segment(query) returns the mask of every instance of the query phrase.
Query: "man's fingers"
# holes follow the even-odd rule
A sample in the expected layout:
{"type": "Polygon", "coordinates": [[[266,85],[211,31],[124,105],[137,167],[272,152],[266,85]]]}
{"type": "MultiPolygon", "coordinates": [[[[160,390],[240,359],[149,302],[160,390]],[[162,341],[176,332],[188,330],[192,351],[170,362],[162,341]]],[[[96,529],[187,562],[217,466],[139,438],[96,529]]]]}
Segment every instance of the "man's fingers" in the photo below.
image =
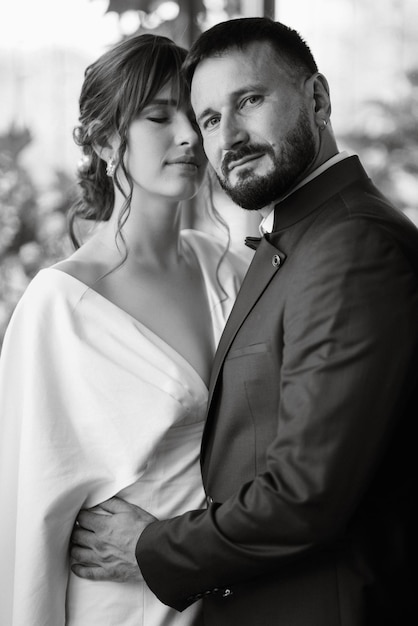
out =
{"type": "Polygon", "coordinates": [[[136,519],[141,520],[148,523],[157,520],[154,516],[147,511],[137,505],[132,504],[124,500],[117,497],[114,497],[98,505],[103,512],[113,514],[131,513],[134,514],[136,519]]]}
{"type": "Polygon", "coordinates": [[[91,580],[98,581],[105,580],[105,574],[103,570],[99,567],[93,567],[82,565],[78,563],[71,565],[71,569],[73,573],[80,577],[91,580]]]}
{"type": "Polygon", "coordinates": [[[129,511],[130,504],[119,498],[114,497],[96,506],[89,509],[82,509],[77,516],[77,522],[80,526],[89,531],[96,532],[104,526],[101,524],[103,517],[109,513],[120,513],[129,511]]]}
{"type": "Polygon", "coordinates": [[[104,529],[108,528],[109,520],[107,519],[109,515],[120,514],[133,514],[137,520],[141,520],[144,522],[149,523],[158,519],[142,508],[116,497],[114,497],[90,509],[82,509],[79,513],[77,520],[78,524],[85,529],[96,533],[104,529]]]}
{"type": "Polygon", "coordinates": [[[90,547],[94,539],[94,535],[91,531],[85,530],[83,528],[76,526],[72,534],[71,539],[72,543],[81,546],[90,547]]]}
{"type": "Polygon", "coordinates": [[[82,509],[79,513],[76,520],[79,526],[89,531],[94,532],[100,529],[101,525],[100,524],[101,519],[103,516],[103,514],[92,512],[90,510],[86,510],[82,509]]]}
{"type": "Polygon", "coordinates": [[[96,507],[110,513],[123,513],[129,511],[132,507],[132,505],[124,500],[117,497],[113,497],[103,502],[96,507]]]}
{"type": "Polygon", "coordinates": [[[73,545],[71,549],[71,557],[73,561],[84,566],[89,566],[98,567],[95,563],[95,553],[91,550],[75,545],[73,545]]]}

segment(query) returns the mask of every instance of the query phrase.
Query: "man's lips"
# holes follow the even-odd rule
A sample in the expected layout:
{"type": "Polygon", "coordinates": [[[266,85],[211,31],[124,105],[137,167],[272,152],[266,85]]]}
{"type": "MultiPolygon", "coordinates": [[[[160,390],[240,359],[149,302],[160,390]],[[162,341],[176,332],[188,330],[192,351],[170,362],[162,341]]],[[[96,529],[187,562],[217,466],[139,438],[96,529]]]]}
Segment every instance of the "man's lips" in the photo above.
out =
{"type": "Polygon", "coordinates": [[[228,172],[229,172],[236,168],[246,164],[247,163],[256,160],[264,155],[264,153],[252,153],[254,154],[244,156],[240,159],[230,162],[227,167],[228,172]]]}

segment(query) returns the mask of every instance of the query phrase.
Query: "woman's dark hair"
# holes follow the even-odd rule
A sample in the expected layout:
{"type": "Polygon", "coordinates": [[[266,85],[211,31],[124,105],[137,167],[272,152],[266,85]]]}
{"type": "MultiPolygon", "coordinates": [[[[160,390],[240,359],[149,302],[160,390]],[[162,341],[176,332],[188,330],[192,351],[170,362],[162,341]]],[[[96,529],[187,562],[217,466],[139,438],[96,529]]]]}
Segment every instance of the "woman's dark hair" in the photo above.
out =
{"type": "Polygon", "coordinates": [[[128,127],[141,111],[168,82],[172,83],[174,96],[180,103],[189,98],[188,90],[180,71],[187,52],[166,37],[146,34],[125,40],[108,51],[86,69],[79,102],[79,124],[74,131],[75,142],[82,148],[83,156],[78,171],[78,181],[81,193],[69,214],[69,227],[71,240],[77,249],[80,244],[75,233],[75,222],[77,218],[100,221],[107,221],[112,213],[114,202],[113,180],[106,175],[106,163],[97,155],[96,150],[109,145],[109,139],[116,135],[121,139],[117,156],[114,183],[126,198],[118,219],[118,233],[122,239],[121,229],[129,214],[133,188],[132,180],[124,165],[123,159],[127,146],[128,127]],[[122,170],[131,190],[128,194],[121,188],[117,175],[118,169],[122,170]]]}
{"type": "Polygon", "coordinates": [[[243,50],[250,44],[264,42],[270,44],[280,61],[286,65],[290,75],[301,75],[307,77],[318,71],[317,65],[309,48],[298,32],[279,22],[263,17],[252,17],[234,19],[219,23],[202,34],[192,46],[189,52],[183,68],[186,79],[190,86],[196,66],[205,59],[216,56],[220,56],[229,49],[236,48],[243,50]]]}

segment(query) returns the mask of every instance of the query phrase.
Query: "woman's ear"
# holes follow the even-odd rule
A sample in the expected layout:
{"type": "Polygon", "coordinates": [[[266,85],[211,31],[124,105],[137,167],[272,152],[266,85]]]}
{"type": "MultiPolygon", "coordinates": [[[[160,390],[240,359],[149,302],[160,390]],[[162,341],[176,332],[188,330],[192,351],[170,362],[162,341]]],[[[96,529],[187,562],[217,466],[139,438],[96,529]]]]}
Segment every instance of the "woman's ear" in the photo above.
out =
{"type": "Polygon", "coordinates": [[[117,150],[112,147],[111,145],[102,146],[96,143],[93,143],[93,149],[99,158],[103,160],[107,163],[113,158],[116,156],[117,150]]]}
{"type": "Polygon", "coordinates": [[[107,176],[113,178],[115,174],[117,166],[118,158],[118,151],[116,145],[117,145],[113,140],[111,145],[101,146],[97,144],[98,143],[93,144],[93,149],[99,157],[101,159],[106,163],[106,172],[107,176]]]}
{"type": "Polygon", "coordinates": [[[107,137],[101,133],[96,133],[96,138],[94,141],[94,132],[101,123],[97,120],[94,120],[91,124],[89,129],[92,136],[92,147],[98,157],[108,163],[111,159],[115,160],[120,143],[119,137],[115,134],[110,137],[107,137]]]}

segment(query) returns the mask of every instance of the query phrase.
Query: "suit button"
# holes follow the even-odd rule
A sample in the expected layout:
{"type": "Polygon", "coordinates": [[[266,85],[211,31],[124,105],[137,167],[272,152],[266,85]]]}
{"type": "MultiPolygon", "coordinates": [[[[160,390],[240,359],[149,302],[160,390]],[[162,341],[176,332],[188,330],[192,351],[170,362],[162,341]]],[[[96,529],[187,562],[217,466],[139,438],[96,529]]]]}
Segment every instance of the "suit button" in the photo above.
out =
{"type": "Polygon", "coordinates": [[[275,267],[279,267],[281,263],[281,259],[280,256],[276,254],[272,258],[272,265],[275,267]]]}
{"type": "Polygon", "coordinates": [[[212,497],[208,496],[206,498],[206,503],[208,508],[211,504],[213,504],[214,501],[212,497]]]}

